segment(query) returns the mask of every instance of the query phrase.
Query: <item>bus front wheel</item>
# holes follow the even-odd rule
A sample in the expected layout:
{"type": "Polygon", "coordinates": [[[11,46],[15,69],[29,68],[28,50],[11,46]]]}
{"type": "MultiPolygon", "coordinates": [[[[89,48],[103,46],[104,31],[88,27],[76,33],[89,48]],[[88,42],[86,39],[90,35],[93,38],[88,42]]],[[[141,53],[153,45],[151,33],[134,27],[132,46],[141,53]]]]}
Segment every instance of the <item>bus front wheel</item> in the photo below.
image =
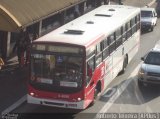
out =
{"type": "Polygon", "coordinates": [[[99,82],[96,87],[94,91],[94,98],[91,104],[92,105],[95,103],[98,97],[98,95],[101,91],[101,83],[99,82]]]}

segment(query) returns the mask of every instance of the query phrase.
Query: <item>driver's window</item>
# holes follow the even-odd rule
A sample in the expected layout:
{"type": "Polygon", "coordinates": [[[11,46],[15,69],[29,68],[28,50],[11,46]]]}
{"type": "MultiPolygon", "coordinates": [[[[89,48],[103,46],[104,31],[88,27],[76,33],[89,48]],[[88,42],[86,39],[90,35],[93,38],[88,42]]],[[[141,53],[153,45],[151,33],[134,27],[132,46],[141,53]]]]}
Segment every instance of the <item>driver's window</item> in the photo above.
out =
{"type": "Polygon", "coordinates": [[[87,61],[86,66],[86,84],[88,85],[92,77],[95,67],[95,57],[93,57],[87,61]]]}

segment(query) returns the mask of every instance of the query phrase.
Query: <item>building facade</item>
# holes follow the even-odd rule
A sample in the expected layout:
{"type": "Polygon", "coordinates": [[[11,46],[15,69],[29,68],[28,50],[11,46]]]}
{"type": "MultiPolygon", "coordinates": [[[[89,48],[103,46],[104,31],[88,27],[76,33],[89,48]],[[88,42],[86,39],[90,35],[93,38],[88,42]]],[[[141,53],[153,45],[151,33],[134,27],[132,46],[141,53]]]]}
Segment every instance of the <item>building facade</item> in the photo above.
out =
{"type": "MultiPolygon", "coordinates": [[[[6,29],[0,28],[0,57],[2,57],[5,62],[10,58],[15,55],[13,52],[13,48],[18,37],[20,33],[20,29],[24,29],[28,32],[31,39],[34,40],[38,37],[36,36],[40,37],[57,28],[80,16],[103,4],[109,4],[109,0],[78,0],[80,1],[71,4],[66,7],[67,6],[63,5],[63,10],[62,8],[55,11],[51,11],[53,12],[49,14],[47,13],[41,17],[41,16],[35,20],[33,21],[29,21],[26,26],[26,24],[25,24],[18,28],[10,31],[10,30],[7,31],[6,29]]],[[[52,3],[55,4],[57,3],[52,3]]],[[[44,0],[43,2],[45,2],[44,0]]],[[[53,2],[55,2],[54,0],[53,2]]],[[[19,4],[18,2],[17,4],[19,4]]],[[[23,6],[22,7],[23,9],[23,6]]],[[[29,13],[28,14],[29,16],[29,13]]]]}

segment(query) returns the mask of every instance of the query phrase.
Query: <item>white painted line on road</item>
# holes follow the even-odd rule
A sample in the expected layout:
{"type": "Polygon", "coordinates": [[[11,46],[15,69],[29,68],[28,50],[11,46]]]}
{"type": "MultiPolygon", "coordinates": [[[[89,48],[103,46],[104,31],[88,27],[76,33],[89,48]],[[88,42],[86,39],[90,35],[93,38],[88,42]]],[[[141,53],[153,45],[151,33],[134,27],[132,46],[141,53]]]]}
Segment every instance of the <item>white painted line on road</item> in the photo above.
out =
{"type": "MultiPolygon", "coordinates": [[[[127,87],[133,79],[132,77],[136,75],[138,71],[140,64],[137,65],[137,66],[128,78],[128,80],[124,81],[126,82],[122,84],[117,90],[117,91],[108,101],[97,114],[98,115],[99,114],[106,113],[116,100],[123,92],[127,87]]],[[[93,119],[98,119],[97,116],[93,119]]]]}
{"type": "Polygon", "coordinates": [[[109,88],[104,92],[107,92],[103,95],[101,96],[103,97],[108,98],[112,96],[116,91],[116,88],[109,88]],[[108,92],[111,91],[111,93],[107,94],[106,93],[108,92]]]}
{"type": "Polygon", "coordinates": [[[9,107],[3,111],[2,111],[1,115],[4,115],[9,113],[18,107],[23,103],[26,101],[27,97],[27,95],[24,95],[23,97],[19,99],[19,100],[9,107]]]}
{"type": "Polygon", "coordinates": [[[147,5],[149,6],[153,5],[156,1],[157,0],[154,0],[147,5]]]}

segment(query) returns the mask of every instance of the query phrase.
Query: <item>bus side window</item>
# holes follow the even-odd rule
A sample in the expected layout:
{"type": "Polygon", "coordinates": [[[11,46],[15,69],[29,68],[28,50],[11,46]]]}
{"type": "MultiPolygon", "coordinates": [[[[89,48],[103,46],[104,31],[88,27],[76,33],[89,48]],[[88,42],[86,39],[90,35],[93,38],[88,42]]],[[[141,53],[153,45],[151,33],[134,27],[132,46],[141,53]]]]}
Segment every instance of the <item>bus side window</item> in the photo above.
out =
{"type": "Polygon", "coordinates": [[[115,50],[116,46],[115,37],[115,33],[111,34],[108,38],[109,50],[109,54],[110,54],[115,50]]]}
{"type": "Polygon", "coordinates": [[[103,60],[109,56],[109,48],[108,41],[107,37],[104,41],[104,45],[103,56],[103,60]]]}
{"type": "Polygon", "coordinates": [[[132,29],[132,33],[133,35],[136,31],[136,18],[135,16],[132,20],[132,26],[133,24],[132,29]]]}
{"type": "Polygon", "coordinates": [[[122,27],[121,27],[117,29],[116,32],[116,48],[118,48],[122,43],[122,27]]]}
{"type": "Polygon", "coordinates": [[[93,57],[87,62],[86,71],[86,76],[87,74],[86,78],[87,82],[86,80],[87,84],[88,85],[92,77],[95,67],[95,57],[93,57]]]}
{"type": "Polygon", "coordinates": [[[126,23],[126,27],[127,35],[127,40],[130,36],[131,38],[131,22],[130,21],[126,23]]]}
{"type": "Polygon", "coordinates": [[[96,61],[96,66],[98,66],[102,61],[102,57],[103,43],[105,42],[101,41],[103,42],[98,43],[96,47],[96,60],[95,63],[96,61]]]}
{"type": "Polygon", "coordinates": [[[122,42],[125,42],[126,40],[126,29],[124,24],[122,27],[122,42]]]}
{"type": "Polygon", "coordinates": [[[103,49],[103,41],[99,43],[96,45],[96,54],[99,54],[103,49]]]}
{"type": "Polygon", "coordinates": [[[137,26],[137,30],[141,29],[140,28],[140,15],[139,13],[136,17],[137,22],[136,20],[137,26]]]}

